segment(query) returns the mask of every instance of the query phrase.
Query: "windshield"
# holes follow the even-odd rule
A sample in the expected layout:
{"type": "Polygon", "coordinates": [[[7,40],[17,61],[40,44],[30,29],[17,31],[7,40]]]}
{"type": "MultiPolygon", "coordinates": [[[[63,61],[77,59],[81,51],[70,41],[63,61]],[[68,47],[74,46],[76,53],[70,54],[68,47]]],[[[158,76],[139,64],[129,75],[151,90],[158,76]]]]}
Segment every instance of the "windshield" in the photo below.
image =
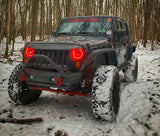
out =
{"type": "Polygon", "coordinates": [[[111,35],[112,31],[111,33],[112,27],[111,29],[112,25],[112,18],[81,18],[77,19],[77,18],[75,19],[63,19],[61,23],[58,28],[57,33],[58,34],[88,34],[97,35],[101,34],[106,35],[111,35]]]}

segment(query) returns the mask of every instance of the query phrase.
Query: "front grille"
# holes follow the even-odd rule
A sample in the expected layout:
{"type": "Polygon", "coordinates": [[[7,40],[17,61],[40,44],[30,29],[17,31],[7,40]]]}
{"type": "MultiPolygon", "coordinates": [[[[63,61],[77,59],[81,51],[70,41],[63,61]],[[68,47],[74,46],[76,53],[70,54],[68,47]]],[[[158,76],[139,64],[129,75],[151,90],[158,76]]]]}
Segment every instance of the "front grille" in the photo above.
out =
{"type": "Polygon", "coordinates": [[[48,56],[53,62],[59,66],[64,67],[66,67],[66,58],[68,58],[68,51],[56,51],[42,50],[35,50],[35,54],[39,54],[48,56]]]}

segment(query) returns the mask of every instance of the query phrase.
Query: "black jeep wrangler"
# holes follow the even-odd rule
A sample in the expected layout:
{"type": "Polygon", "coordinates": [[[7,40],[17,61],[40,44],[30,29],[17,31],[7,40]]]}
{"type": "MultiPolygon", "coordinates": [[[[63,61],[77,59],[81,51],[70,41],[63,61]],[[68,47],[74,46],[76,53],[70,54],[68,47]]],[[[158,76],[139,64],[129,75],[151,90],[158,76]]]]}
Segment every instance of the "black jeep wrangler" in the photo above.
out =
{"type": "Polygon", "coordinates": [[[14,103],[23,104],[28,104],[38,99],[42,91],[48,91],[60,93],[65,93],[71,95],[77,95],[86,96],[87,94],[91,94],[92,107],[95,118],[110,121],[114,119],[118,113],[120,101],[120,86],[119,71],[124,71],[124,79],[127,81],[136,81],[137,77],[138,59],[131,54],[135,51],[135,47],[131,41],[131,31],[127,22],[120,18],[113,16],[87,16],[83,17],[77,17],[63,18],[56,32],[53,32],[53,38],[27,43],[25,47],[21,49],[23,56],[23,62],[15,67],[9,78],[8,89],[9,96],[14,103]]]}

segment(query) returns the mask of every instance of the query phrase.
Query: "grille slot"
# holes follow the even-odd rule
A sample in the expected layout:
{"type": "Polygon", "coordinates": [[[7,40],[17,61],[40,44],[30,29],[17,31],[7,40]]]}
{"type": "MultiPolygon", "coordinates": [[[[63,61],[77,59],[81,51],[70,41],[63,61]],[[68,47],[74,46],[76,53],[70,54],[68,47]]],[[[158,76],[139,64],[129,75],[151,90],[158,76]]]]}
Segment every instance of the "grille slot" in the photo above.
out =
{"type": "MultiPolygon", "coordinates": [[[[66,61],[65,61],[68,55],[68,52],[66,51],[52,51],[44,50],[46,51],[42,50],[44,51],[40,50],[35,50],[35,54],[39,54],[48,56],[53,62],[59,66],[64,67],[66,67],[66,61]]],[[[42,63],[45,64],[45,62],[41,60],[40,60],[42,65],[42,63]]]]}

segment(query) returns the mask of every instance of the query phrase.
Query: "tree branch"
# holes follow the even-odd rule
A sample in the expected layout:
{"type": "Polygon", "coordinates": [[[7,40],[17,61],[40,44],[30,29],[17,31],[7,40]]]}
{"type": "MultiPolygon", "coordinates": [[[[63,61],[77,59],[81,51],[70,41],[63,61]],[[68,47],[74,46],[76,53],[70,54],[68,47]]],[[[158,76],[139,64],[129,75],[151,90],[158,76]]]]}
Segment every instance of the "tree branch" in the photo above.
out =
{"type": "Polygon", "coordinates": [[[40,117],[36,117],[38,118],[33,118],[21,119],[11,118],[5,119],[1,119],[0,117],[0,122],[3,123],[27,123],[40,121],[40,122],[44,120],[40,117]]]}

